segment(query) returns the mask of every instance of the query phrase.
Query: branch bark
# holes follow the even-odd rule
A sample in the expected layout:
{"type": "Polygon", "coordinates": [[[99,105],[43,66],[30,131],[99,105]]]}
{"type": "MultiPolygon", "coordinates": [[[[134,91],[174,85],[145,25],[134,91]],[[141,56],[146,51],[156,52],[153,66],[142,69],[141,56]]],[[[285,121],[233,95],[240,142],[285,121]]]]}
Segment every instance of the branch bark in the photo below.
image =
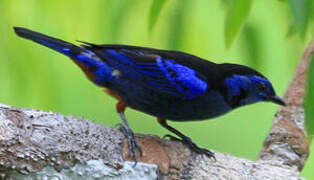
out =
{"type": "Polygon", "coordinates": [[[304,98],[306,94],[306,89],[307,71],[310,59],[311,54],[314,50],[314,46],[312,42],[311,42],[306,49],[304,53],[301,61],[297,68],[296,72],[285,94],[284,99],[287,105],[286,107],[281,107],[275,116],[273,124],[271,129],[267,137],[264,142],[264,146],[258,157],[258,160],[271,161],[275,164],[280,165],[287,165],[291,167],[296,168],[301,171],[309,155],[310,139],[307,139],[306,131],[304,125],[305,121],[305,117],[303,105],[304,98]]]}
{"type": "Polygon", "coordinates": [[[54,113],[13,107],[0,104],[0,179],[41,179],[48,178],[71,179],[201,179],[301,179],[298,174],[304,165],[309,154],[309,145],[304,128],[304,117],[303,100],[305,93],[306,70],[308,65],[309,57],[314,48],[312,42],[306,50],[300,64],[284,98],[289,106],[280,108],[274,119],[273,127],[265,140],[263,148],[255,162],[253,161],[216,152],[217,161],[195,154],[180,142],[165,140],[153,135],[136,135],[136,140],[142,148],[143,152],[136,167],[129,161],[127,143],[123,136],[117,129],[94,123],[90,121],[54,113]]]}

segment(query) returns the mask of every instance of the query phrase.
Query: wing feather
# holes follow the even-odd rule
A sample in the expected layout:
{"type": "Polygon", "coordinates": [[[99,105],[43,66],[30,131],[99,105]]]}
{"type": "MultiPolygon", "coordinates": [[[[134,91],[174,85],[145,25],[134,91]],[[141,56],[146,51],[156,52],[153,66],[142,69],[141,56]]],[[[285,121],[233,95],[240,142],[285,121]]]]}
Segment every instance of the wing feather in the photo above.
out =
{"type": "Polygon", "coordinates": [[[170,94],[183,99],[192,99],[200,96],[206,92],[208,84],[207,83],[204,75],[197,72],[192,68],[181,64],[177,63],[175,59],[171,59],[163,57],[157,53],[151,53],[145,50],[131,49],[105,48],[101,47],[101,56],[112,66],[117,69],[123,74],[127,77],[136,82],[142,85],[160,92],[170,94]]]}

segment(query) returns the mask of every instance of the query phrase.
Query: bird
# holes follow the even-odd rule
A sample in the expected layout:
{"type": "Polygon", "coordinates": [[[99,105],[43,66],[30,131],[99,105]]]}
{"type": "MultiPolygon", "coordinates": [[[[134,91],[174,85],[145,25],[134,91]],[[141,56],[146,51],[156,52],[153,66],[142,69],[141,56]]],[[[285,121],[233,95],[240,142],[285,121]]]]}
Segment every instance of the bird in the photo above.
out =
{"type": "Polygon", "coordinates": [[[206,120],[214,118],[225,114],[237,108],[259,102],[271,102],[280,105],[285,106],[285,102],[277,95],[271,83],[264,75],[250,67],[244,65],[228,63],[224,63],[218,64],[190,54],[178,51],[170,50],[165,50],[127,45],[113,44],[97,44],[80,41],[81,45],[77,45],[33,31],[23,27],[14,27],[15,33],[19,36],[33,41],[54,50],[67,56],[84,72],[88,79],[98,86],[104,89],[107,94],[117,99],[116,110],[122,121],[119,128],[126,138],[130,156],[137,162],[138,154],[141,155],[142,151],[140,147],[136,142],[134,134],[125,116],[125,111],[127,107],[156,117],[159,124],[177,136],[167,135],[170,138],[181,141],[193,151],[199,154],[203,154],[211,158],[215,158],[214,152],[200,147],[190,138],[168,124],[167,121],[175,121],[180,122],[206,120]]]}

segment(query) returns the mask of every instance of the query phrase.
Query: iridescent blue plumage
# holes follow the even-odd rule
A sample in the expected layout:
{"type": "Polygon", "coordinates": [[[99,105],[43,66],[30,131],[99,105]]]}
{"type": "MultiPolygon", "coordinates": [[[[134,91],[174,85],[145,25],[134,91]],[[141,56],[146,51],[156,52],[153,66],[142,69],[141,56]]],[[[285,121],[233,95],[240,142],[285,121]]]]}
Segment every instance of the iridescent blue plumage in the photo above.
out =
{"type": "Polygon", "coordinates": [[[258,72],[248,67],[234,64],[216,64],[183,52],[162,50],[141,47],[121,45],[97,45],[89,43],[85,43],[79,46],[57,39],[23,28],[15,28],[16,33],[20,36],[34,41],[57,51],[71,58],[85,73],[89,79],[99,86],[106,88],[108,93],[118,99],[117,110],[124,124],[121,129],[127,135],[130,150],[133,155],[137,146],[132,132],[128,125],[123,113],[127,106],[158,117],[158,122],[164,127],[179,136],[185,144],[195,151],[213,157],[213,153],[205,149],[200,148],[187,137],[167,124],[165,120],[186,121],[202,120],[212,118],[222,115],[238,107],[249,104],[261,101],[270,101],[284,106],[284,102],[276,95],[272,86],[268,79],[258,72]]]}
{"type": "Polygon", "coordinates": [[[273,88],[270,82],[265,78],[260,76],[254,75],[238,75],[236,74],[231,77],[225,79],[228,91],[227,96],[228,101],[234,102],[234,105],[241,106],[250,104],[261,101],[267,101],[269,96],[275,96],[275,93],[273,88]]]}
{"type": "Polygon", "coordinates": [[[137,59],[147,56],[142,53],[137,53],[131,57],[124,51],[120,51],[109,49],[104,51],[102,55],[104,56],[111,66],[122,72],[122,73],[135,81],[140,82],[144,86],[148,88],[154,88],[184,99],[192,99],[202,94],[206,91],[207,87],[207,83],[203,80],[196,76],[196,72],[192,69],[186,66],[178,64],[172,59],[164,59],[160,56],[157,55],[149,57],[151,59],[146,62],[137,62],[137,59]]]}

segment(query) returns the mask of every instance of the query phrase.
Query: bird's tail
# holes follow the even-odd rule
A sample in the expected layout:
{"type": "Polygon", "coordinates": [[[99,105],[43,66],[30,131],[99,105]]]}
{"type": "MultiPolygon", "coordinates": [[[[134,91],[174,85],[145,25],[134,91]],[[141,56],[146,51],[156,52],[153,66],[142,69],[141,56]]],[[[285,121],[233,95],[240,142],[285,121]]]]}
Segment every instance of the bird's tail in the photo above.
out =
{"type": "Polygon", "coordinates": [[[76,59],[77,56],[83,52],[86,52],[86,50],[81,47],[75,45],[68,42],[45,35],[28,29],[20,27],[14,27],[15,33],[19,36],[33,41],[50,48],[52,49],[68,56],[71,58],[76,59]]]}
{"type": "Polygon", "coordinates": [[[109,82],[113,78],[111,74],[113,70],[106,62],[100,60],[100,58],[93,52],[82,47],[66,42],[62,40],[51,37],[37,32],[32,31],[28,29],[19,27],[14,27],[15,32],[19,36],[33,41],[52,49],[61,53],[69,57],[84,71],[88,78],[99,86],[103,86],[105,82],[109,82]]]}

